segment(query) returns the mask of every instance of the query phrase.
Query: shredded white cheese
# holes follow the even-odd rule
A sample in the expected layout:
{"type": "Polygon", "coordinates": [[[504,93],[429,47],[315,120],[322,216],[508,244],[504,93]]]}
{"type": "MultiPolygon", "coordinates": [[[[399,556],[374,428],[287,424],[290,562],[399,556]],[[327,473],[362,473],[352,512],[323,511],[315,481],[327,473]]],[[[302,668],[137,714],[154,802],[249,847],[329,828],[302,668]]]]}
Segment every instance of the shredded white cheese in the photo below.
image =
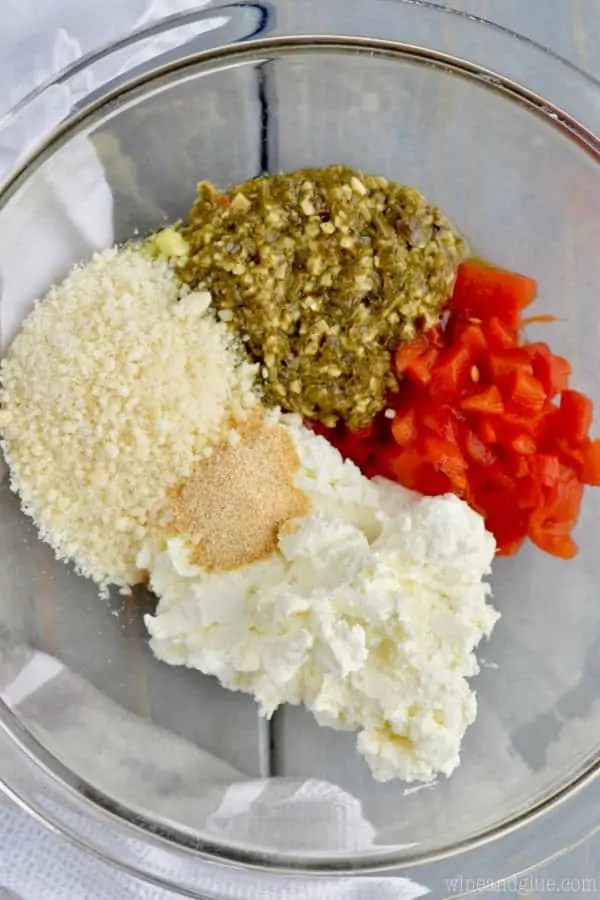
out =
{"type": "Polygon", "coordinates": [[[52,545],[59,558],[74,560],[78,571],[102,584],[130,585],[140,579],[135,559],[147,534],[163,525],[166,488],[188,474],[193,463],[257,402],[252,388],[257,369],[240,359],[225,326],[215,319],[207,293],[189,293],[164,258],[150,259],[132,247],[98,253],[89,264],[76,268],[40,302],[35,305],[1,365],[0,422],[2,444],[11,472],[11,487],[20,493],[24,510],[37,522],[42,538],[52,545]]]}

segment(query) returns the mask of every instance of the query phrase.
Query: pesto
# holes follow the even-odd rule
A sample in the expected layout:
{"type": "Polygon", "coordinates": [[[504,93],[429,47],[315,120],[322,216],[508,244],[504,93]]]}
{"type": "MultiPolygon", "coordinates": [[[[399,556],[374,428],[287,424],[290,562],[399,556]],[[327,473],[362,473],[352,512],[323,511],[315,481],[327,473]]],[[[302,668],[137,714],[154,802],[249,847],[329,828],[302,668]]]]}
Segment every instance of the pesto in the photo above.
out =
{"type": "Polygon", "coordinates": [[[386,393],[397,385],[391,367],[391,352],[404,340],[435,324],[451,291],[457,267],[464,253],[464,242],[449,221],[415,189],[338,165],[264,177],[246,182],[223,195],[210,182],[199,183],[197,199],[181,232],[189,245],[189,255],[178,271],[188,284],[210,290],[216,310],[247,338],[248,351],[262,364],[265,377],[265,401],[330,426],[343,419],[351,428],[362,428],[385,406],[386,393]]]}

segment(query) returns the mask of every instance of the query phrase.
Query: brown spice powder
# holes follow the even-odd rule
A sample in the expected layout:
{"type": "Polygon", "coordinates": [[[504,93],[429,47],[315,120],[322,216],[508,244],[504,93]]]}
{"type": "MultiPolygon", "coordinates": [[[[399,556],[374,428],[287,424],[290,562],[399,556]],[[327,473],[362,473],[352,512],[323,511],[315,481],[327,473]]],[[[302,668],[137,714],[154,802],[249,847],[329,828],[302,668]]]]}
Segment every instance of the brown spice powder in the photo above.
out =
{"type": "Polygon", "coordinates": [[[255,419],[241,431],[241,441],[235,446],[225,441],[215,449],[209,458],[196,464],[190,476],[170,490],[169,499],[172,525],[178,533],[190,535],[194,548],[190,561],[207,569],[225,571],[266,558],[276,549],[279,530],[288,520],[307,514],[309,507],[308,498],[292,483],[299,466],[299,460],[293,440],[282,426],[269,426],[255,419]]]}

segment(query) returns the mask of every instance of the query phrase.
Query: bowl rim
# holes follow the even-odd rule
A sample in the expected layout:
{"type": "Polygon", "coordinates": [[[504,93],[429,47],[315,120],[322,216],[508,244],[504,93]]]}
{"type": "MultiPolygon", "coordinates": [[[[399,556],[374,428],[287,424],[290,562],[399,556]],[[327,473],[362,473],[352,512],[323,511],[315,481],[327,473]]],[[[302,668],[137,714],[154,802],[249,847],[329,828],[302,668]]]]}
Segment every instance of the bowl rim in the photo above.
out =
{"type": "MultiPolygon", "coordinates": [[[[261,871],[282,874],[343,875],[399,870],[450,858],[510,834],[560,804],[591,781],[600,772],[600,756],[595,758],[563,786],[529,809],[474,836],[436,850],[399,859],[391,853],[336,862],[299,857],[286,859],[285,854],[277,854],[283,865],[266,851],[238,852],[202,839],[203,846],[190,846],[189,836],[170,825],[167,834],[157,833],[156,824],[133,812],[83,781],[54,757],[4,703],[0,700],[0,731],[27,754],[29,762],[39,766],[62,788],[71,788],[81,809],[88,815],[125,828],[130,832],[167,844],[170,848],[202,860],[236,865],[261,871]]],[[[265,37],[260,30],[241,40],[200,51],[126,81],[117,88],[109,89],[91,103],[71,113],[19,162],[16,168],[0,186],[0,209],[26,176],[79,122],[87,119],[106,105],[174,71],[188,69],[195,65],[258,54],[262,49],[303,46],[359,47],[427,61],[486,82],[489,89],[503,92],[545,117],[592,153],[600,161],[600,138],[579,120],[535,91],[508,77],[464,58],[401,41],[323,33],[265,37]]],[[[175,14],[146,26],[79,59],[29,93],[0,120],[0,133],[51,88],[68,80],[107,56],[171,28],[211,16],[220,10],[243,6],[257,8],[263,3],[215,4],[204,9],[175,14]]],[[[583,79],[596,90],[600,90],[600,81],[539,43],[479,17],[422,0],[375,0],[381,4],[397,4],[451,16],[492,29],[555,60],[583,79]]],[[[46,824],[68,834],[64,826],[42,815],[8,783],[8,778],[0,781],[13,796],[46,824]]],[[[148,877],[148,873],[129,866],[136,876],[148,877]]],[[[101,857],[122,866],[117,860],[100,852],[101,857]]]]}
{"type": "MultiPolygon", "coordinates": [[[[224,3],[218,1],[209,7],[179,12],[166,16],[128,32],[114,41],[108,41],[82,55],[42,81],[39,85],[29,91],[0,117],[0,131],[25,108],[50,88],[68,80],[108,55],[127,48],[133,44],[156,35],[172,27],[179,27],[220,10],[225,10],[236,4],[224,3]]],[[[528,45],[545,54],[600,88],[600,79],[545,45],[521,33],[481,16],[451,7],[441,7],[430,0],[387,0],[406,6],[419,7],[484,26],[508,37],[524,45],[528,45]]],[[[266,4],[248,2],[244,0],[243,5],[256,7],[272,5],[272,1],[266,4]]],[[[244,40],[250,40],[254,35],[248,35],[244,40]]],[[[382,3],[386,0],[375,0],[376,3],[382,3]]],[[[256,33],[261,33],[261,26],[256,33]]]]}

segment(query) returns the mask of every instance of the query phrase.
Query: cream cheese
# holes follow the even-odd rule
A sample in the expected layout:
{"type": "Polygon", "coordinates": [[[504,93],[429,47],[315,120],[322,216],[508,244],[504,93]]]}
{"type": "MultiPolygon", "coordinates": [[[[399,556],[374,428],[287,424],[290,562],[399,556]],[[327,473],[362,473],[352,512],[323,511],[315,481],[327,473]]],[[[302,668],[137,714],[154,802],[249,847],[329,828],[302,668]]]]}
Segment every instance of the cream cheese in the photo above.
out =
{"type": "Polygon", "coordinates": [[[321,725],[358,731],[357,746],[377,780],[429,781],[439,773],[449,775],[458,764],[462,737],[476,714],[476,701],[467,679],[479,671],[474,651],[482,637],[490,634],[499,614],[485,601],[491,590],[482,578],[490,571],[495,545],[480,516],[455,496],[423,498],[382,480],[370,481],[325,441],[291,419],[287,421],[302,463],[295,483],[311,498],[311,512],[280,532],[278,549],[269,559],[228,572],[210,573],[190,564],[187,545],[178,537],[158,547],[146,543],[137,564],[150,573],[151,586],[160,599],[155,616],[145,616],[154,655],[170,664],[190,666],[218,678],[226,688],[248,692],[256,698],[262,714],[270,716],[281,703],[305,704],[321,725]]]}

